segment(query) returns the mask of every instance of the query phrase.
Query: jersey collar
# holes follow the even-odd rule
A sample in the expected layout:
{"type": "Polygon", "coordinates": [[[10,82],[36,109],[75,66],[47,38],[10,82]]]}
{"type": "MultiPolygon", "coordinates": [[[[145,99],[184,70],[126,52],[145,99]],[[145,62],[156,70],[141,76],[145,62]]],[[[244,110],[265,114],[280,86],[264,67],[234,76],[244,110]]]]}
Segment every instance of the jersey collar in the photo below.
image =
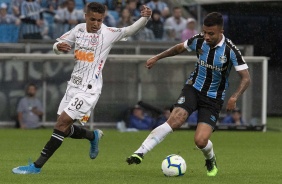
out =
{"type": "Polygon", "coordinates": [[[223,45],[225,38],[225,37],[222,33],[222,37],[221,41],[213,48],[220,47],[223,45]]]}

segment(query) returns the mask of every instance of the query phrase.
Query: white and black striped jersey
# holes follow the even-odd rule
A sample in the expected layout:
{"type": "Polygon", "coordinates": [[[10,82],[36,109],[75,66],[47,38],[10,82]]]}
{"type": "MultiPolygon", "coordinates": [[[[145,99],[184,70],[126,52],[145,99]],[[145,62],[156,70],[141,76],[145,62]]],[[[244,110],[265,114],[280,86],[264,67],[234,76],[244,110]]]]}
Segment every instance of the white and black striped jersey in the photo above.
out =
{"type": "Polygon", "coordinates": [[[78,24],[78,25],[57,39],[57,41],[62,42],[66,42],[73,46],[74,43],[74,55],[75,63],[71,78],[68,84],[72,86],[77,87],[90,93],[101,93],[102,86],[103,82],[102,77],[102,71],[106,61],[109,53],[114,43],[120,40],[125,37],[125,28],[119,28],[109,27],[102,25],[100,30],[95,33],[88,33],[86,29],[86,23],[78,24]]]}

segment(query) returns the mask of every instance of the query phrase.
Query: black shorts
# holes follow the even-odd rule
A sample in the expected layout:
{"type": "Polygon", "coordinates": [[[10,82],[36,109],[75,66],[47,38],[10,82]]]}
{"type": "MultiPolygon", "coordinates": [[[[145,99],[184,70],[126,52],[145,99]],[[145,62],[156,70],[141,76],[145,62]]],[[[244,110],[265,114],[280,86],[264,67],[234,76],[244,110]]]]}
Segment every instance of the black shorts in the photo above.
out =
{"type": "Polygon", "coordinates": [[[191,115],[194,111],[198,110],[198,122],[202,122],[206,123],[210,125],[214,128],[216,124],[221,109],[223,104],[223,100],[211,98],[207,96],[202,94],[201,92],[197,90],[191,85],[186,84],[182,90],[182,91],[177,101],[174,105],[174,107],[180,107],[184,109],[191,115]]]}

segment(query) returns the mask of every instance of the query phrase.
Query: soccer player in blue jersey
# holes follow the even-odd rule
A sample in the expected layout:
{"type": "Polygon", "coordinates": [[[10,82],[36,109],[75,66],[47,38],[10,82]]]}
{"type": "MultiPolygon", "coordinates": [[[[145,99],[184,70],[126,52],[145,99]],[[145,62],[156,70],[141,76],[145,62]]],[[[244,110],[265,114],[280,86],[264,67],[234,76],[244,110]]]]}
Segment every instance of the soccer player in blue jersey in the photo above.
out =
{"type": "Polygon", "coordinates": [[[198,109],[198,121],[196,131],[194,137],[194,141],[196,145],[202,152],[205,158],[208,176],[215,176],[218,171],[216,163],[216,159],[210,138],[214,129],[225,97],[225,93],[228,87],[228,78],[233,65],[241,78],[240,84],[238,85],[237,89],[228,100],[226,110],[229,111],[235,109],[237,100],[247,88],[250,83],[250,78],[247,65],[236,46],[228,39],[223,34],[223,19],[221,14],[217,12],[209,13],[205,18],[201,34],[196,35],[182,43],[178,44],[155,56],[147,60],[146,67],[150,70],[158,60],[168,57],[180,54],[187,50],[196,52],[198,59],[195,65],[195,69],[187,80],[168,120],[163,124],[154,129],[144,141],[140,147],[129,157],[125,160],[129,164],[140,164],[145,154],[151,150],[165,138],[170,133],[175,129],[180,128],[192,112],[198,109]]]}

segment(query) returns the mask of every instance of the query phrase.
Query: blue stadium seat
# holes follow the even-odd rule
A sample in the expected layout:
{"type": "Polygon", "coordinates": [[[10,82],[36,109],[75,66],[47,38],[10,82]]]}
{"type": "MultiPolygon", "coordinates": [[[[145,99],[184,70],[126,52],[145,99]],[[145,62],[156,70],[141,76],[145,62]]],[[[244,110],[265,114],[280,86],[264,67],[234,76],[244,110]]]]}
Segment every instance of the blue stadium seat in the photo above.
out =
{"type": "Polygon", "coordinates": [[[4,3],[9,4],[11,0],[0,0],[0,4],[4,2],[4,3]]]}
{"type": "Polygon", "coordinates": [[[19,34],[19,26],[18,26],[11,24],[0,24],[0,43],[16,43],[18,42],[19,34]]]}
{"type": "Polygon", "coordinates": [[[106,0],[87,0],[87,2],[95,2],[103,4],[107,3],[106,2],[106,0]]]}
{"type": "Polygon", "coordinates": [[[48,23],[48,27],[49,31],[48,32],[48,36],[50,36],[50,38],[53,38],[54,28],[54,15],[50,14],[51,13],[44,12],[43,15],[44,20],[48,23]]]}
{"type": "Polygon", "coordinates": [[[82,0],[75,0],[76,8],[77,9],[84,9],[84,4],[82,0]]]}
{"type": "MultiPolygon", "coordinates": [[[[76,8],[79,9],[83,9],[84,8],[84,4],[82,0],[75,0],[76,8]]],[[[102,4],[106,4],[106,0],[86,0],[86,3],[95,2],[101,3],[102,4]]]]}
{"type": "Polygon", "coordinates": [[[109,15],[110,13],[115,19],[117,23],[119,20],[119,13],[117,11],[113,10],[108,10],[109,15]]]}

